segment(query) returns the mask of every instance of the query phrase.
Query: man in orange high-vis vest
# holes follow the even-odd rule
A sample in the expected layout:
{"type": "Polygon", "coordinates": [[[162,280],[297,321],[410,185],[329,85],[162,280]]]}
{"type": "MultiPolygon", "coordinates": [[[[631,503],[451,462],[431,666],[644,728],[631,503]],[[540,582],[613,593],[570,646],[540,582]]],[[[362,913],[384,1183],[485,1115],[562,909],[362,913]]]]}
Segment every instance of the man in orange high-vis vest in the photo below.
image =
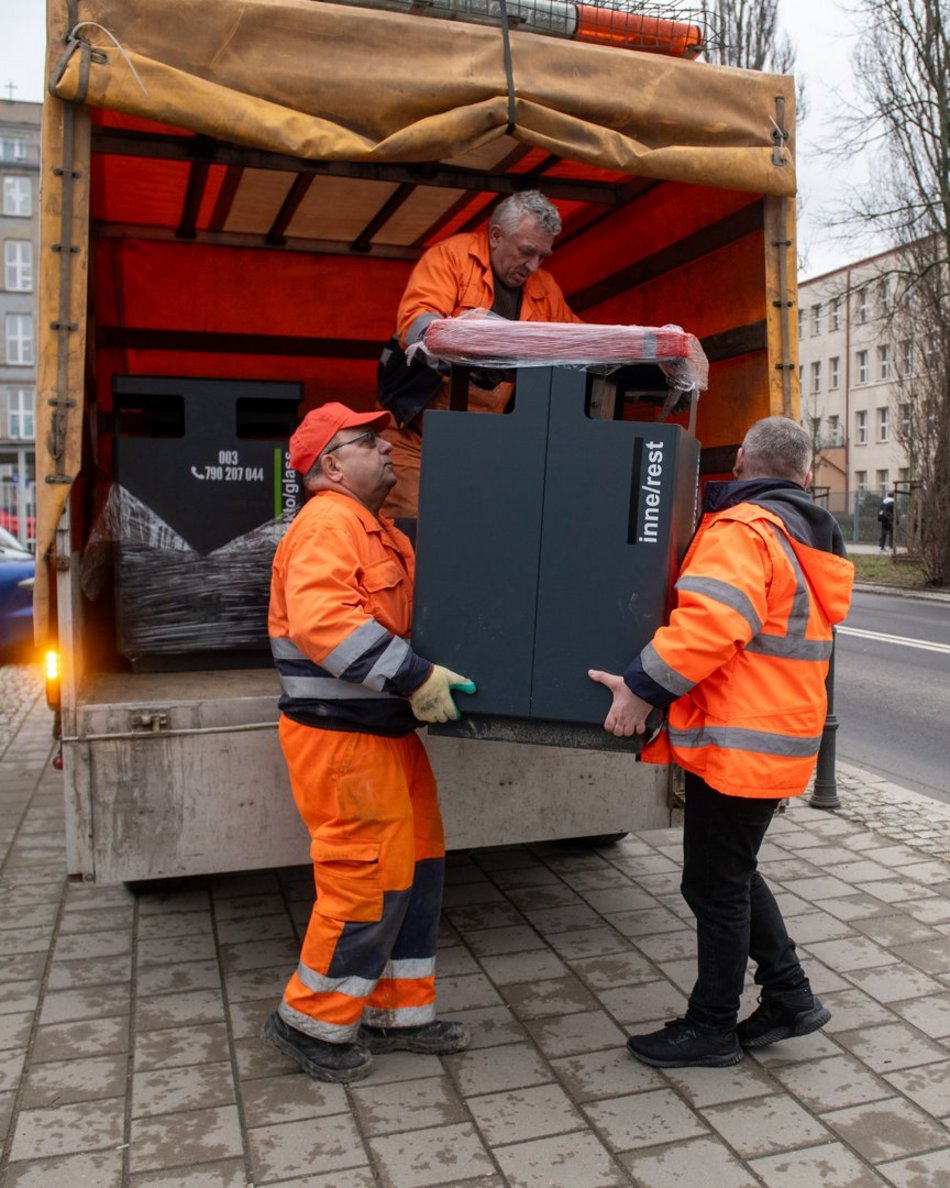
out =
{"type": "MultiPolygon", "coordinates": [[[[403,350],[421,339],[432,320],[457,316],[473,309],[485,309],[510,320],[577,323],[581,320],[570,310],[556,281],[541,265],[552,253],[554,242],[562,227],[558,209],[538,191],[523,191],[506,197],[492,212],[487,230],[454,235],[430,247],[416,263],[397,310],[396,335],[403,350]]],[[[385,514],[412,520],[417,514],[422,445],[422,408],[445,409],[449,408],[449,381],[439,384],[436,376],[427,395],[386,403],[382,381],[380,396],[396,417],[397,426],[388,431],[397,481],[384,506],[385,514]]],[[[503,413],[515,390],[511,375],[482,369],[471,372],[467,406],[471,412],[503,413]]]]}
{"type": "Polygon", "coordinates": [[[389,413],[357,414],[333,401],[310,412],[290,441],[290,460],[311,496],[278,546],[273,564],[269,618],[270,641],[281,684],[279,735],[295,801],[310,834],[316,897],[298,963],[277,1010],[264,1024],[262,1037],[318,1080],[346,1083],[368,1075],[374,1053],[401,1050],[440,1054],[461,1051],[470,1041],[465,1025],[435,1018],[435,953],[444,874],[444,840],[435,780],[415,727],[459,717],[451,690],[474,691],[473,683],[416,655],[409,645],[415,555],[407,538],[377,512],[394,480],[388,442],[376,434],[390,423],[389,413]]]}
{"type": "Polygon", "coordinates": [[[784,417],[768,417],[752,426],[738,451],[733,482],[707,484],[702,521],[684,559],[676,585],[677,601],[668,625],[660,628],[621,677],[593,670],[589,674],[614,694],[604,727],[618,737],[644,733],[647,715],[654,707],[669,708],[666,728],[643,750],[646,761],[676,761],[686,772],[682,892],[697,921],[698,973],[685,1016],[654,1033],[629,1037],[627,1047],[642,1062],[659,1067],[728,1066],[739,1060],[743,1051],[816,1031],[831,1015],[814,995],[772,893],[756,868],[757,853],[779,801],[804,792],[815,766],[826,715],[826,679],[833,643],[833,626],[847,614],[854,575],[835,519],[809,498],[811,441],[801,426],[784,417]],[[736,1023],[748,958],[755,962],[761,1004],[746,1020],[736,1023]]]}

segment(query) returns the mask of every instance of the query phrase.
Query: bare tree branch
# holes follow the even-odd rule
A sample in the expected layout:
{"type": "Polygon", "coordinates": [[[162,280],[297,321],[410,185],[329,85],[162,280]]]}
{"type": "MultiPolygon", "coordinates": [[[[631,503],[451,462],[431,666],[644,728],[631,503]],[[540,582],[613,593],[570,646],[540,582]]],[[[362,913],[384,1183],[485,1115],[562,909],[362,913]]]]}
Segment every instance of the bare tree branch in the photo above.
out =
{"type": "Polygon", "coordinates": [[[887,268],[898,287],[886,330],[898,348],[899,367],[895,401],[896,436],[907,453],[915,489],[913,530],[926,576],[936,585],[950,581],[950,27],[945,0],[858,0],[851,10],[861,23],[860,47],[855,56],[858,100],[843,111],[837,125],[843,153],[875,147],[878,161],[870,182],[845,202],[839,218],[887,234],[896,250],[887,268]]]}

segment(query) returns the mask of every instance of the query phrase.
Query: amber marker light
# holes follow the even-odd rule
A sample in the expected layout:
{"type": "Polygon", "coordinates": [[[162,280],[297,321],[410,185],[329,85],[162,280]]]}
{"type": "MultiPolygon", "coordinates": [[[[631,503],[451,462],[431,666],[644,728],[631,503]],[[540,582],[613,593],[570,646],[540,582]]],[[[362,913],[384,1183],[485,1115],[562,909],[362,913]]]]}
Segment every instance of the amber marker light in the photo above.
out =
{"type": "Polygon", "coordinates": [[[53,709],[57,709],[60,704],[60,690],[61,660],[59,652],[54,649],[49,649],[44,653],[43,662],[43,667],[46,685],[46,696],[47,704],[53,709]]]}

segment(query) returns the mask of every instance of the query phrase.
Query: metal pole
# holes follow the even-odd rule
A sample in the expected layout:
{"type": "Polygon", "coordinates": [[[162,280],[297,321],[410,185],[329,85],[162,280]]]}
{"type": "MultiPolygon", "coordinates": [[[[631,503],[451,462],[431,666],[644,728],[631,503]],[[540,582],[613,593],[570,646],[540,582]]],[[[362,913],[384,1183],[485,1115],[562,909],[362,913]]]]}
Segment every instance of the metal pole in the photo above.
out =
{"type": "Polygon", "coordinates": [[[814,788],[809,803],[814,808],[831,810],[839,808],[841,803],[837,793],[836,774],[836,741],[835,737],[838,727],[838,721],[834,713],[834,666],[835,632],[833,628],[832,641],[832,649],[826,681],[827,701],[827,713],[818,756],[814,788]]]}

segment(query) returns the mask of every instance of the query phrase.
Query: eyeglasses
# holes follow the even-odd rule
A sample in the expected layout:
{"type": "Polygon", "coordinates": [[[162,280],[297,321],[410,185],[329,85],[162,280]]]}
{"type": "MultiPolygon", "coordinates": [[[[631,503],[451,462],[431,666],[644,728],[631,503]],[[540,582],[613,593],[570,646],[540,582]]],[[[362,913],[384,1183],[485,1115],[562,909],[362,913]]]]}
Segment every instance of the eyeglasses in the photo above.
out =
{"type": "Polygon", "coordinates": [[[377,440],[377,436],[374,430],[369,430],[323,450],[320,456],[322,457],[332,453],[348,445],[366,442],[367,444],[366,448],[375,448],[377,440]]]}

